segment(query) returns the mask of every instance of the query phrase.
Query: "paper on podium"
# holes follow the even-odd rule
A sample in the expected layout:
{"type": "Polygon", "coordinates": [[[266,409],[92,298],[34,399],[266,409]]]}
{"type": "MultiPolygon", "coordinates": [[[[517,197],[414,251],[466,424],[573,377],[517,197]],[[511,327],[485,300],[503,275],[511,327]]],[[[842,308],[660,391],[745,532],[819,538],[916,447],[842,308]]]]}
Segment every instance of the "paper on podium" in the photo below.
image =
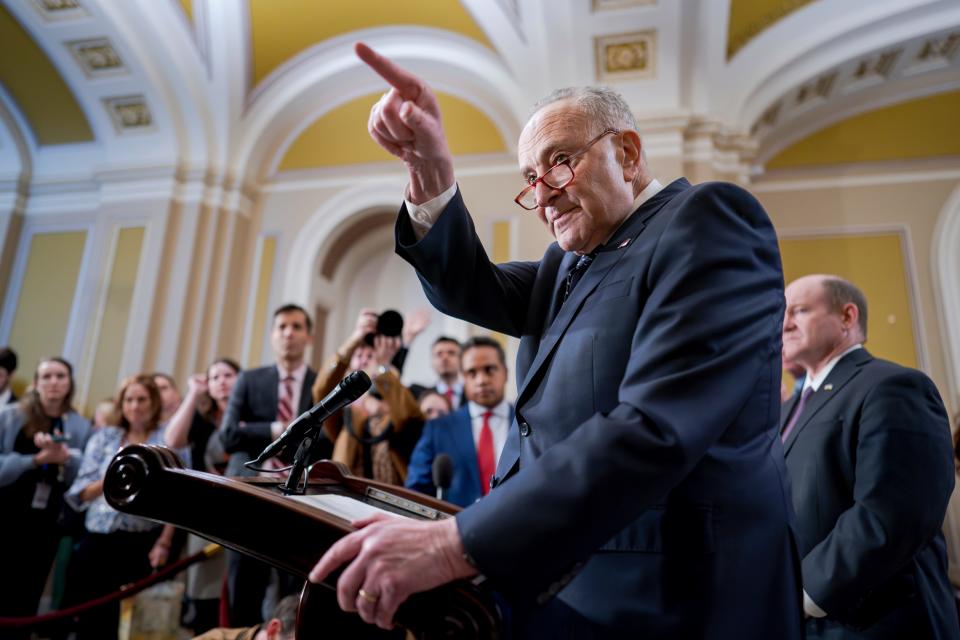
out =
{"type": "Polygon", "coordinates": [[[287,496],[292,499],[350,522],[380,514],[384,514],[394,517],[404,517],[395,513],[367,503],[348,496],[333,494],[313,494],[311,495],[303,495],[287,496]]]}

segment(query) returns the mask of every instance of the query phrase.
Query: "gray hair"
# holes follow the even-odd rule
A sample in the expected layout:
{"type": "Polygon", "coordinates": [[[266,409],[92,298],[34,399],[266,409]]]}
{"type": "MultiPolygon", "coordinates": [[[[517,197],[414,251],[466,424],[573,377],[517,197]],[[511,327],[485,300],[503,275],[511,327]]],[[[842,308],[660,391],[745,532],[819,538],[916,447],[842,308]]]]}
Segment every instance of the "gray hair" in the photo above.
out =
{"type": "Polygon", "coordinates": [[[865,342],[867,335],[867,299],[860,289],[847,280],[834,276],[828,276],[822,282],[827,304],[831,311],[839,313],[846,304],[852,303],[858,308],[858,325],[865,342]]]}
{"type": "Polygon", "coordinates": [[[635,118],[628,104],[620,94],[609,87],[597,86],[587,86],[583,87],[568,87],[555,90],[535,103],[531,109],[528,119],[545,106],[559,101],[570,100],[586,115],[591,127],[598,133],[604,129],[630,130],[639,131],[635,118]]]}

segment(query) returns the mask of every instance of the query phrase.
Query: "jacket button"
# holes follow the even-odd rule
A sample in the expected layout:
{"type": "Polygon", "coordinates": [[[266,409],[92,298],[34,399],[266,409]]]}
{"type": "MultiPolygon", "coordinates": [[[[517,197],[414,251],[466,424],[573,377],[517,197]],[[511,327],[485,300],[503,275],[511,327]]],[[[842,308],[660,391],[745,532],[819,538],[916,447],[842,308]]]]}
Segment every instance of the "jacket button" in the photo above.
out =
{"type": "Polygon", "coordinates": [[[521,436],[526,437],[530,436],[531,430],[529,424],[524,421],[519,423],[519,431],[521,436]]]}

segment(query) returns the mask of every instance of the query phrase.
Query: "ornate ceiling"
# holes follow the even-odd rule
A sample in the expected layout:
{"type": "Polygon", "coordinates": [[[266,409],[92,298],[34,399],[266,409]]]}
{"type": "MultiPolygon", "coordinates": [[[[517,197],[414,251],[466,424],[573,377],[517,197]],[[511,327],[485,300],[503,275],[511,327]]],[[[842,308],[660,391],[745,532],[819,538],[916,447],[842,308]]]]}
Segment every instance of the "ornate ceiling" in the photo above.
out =
{"type": "Polygon", "coordinates": [[[2,0],[0,11],[0,181],[86,179],[129,167],[216,176],[226,184],[262,184],[290,171],[332,171],[338,166],[375,165],[389,159],[369,142],[364,129],[368,107],[385,86],[352,55],[352,42],[362,39],[428,79],[441,95],[450,140],[459,158],[478,157],[508,161],[529,104],[555,86],[603,82],[615,86],[630,100],[643,126],[653,130],[666,118],[705,122],[728,136],[750,138],[756,164],[782,167],[815,163],[837,138],[869,150],[851,160],[960,153],[960,136],[943,136],[960,89],[960,3],[952,0],[495,0],[183,0],[2,0]],[[889,127],[911,126],[909,141],[868,145],[880,122],[889,127]],[[879,121],[860,115],[877,110],[879,121]]]}

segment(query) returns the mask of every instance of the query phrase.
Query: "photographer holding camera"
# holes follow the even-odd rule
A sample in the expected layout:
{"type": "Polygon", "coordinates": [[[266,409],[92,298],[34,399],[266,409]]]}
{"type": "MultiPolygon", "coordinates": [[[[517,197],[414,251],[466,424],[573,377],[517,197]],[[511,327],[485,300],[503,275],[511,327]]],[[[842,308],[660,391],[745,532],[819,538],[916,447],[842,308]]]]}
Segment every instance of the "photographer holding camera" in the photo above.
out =
{"type": "Polygon", "coordinates": [[[393,364],[404,340],[412,340],[426,324],[423,314],[416,316],[404,332],[403,319],[395,310],[378,314],[370,309],[363,309],[358,316],[354,331],[322,368],[312,391],[315,403],[325,396],[348,372],[365,370],[373,382],[371,389],[361,400],[332,416],[323,424],[326,435],[335,442],[332,460],[346,464],[355,475],[402,486],[406,478],[407,463],[421,432],[425,419],[410,391],[401,383],[399,371],[393,364]]]}

